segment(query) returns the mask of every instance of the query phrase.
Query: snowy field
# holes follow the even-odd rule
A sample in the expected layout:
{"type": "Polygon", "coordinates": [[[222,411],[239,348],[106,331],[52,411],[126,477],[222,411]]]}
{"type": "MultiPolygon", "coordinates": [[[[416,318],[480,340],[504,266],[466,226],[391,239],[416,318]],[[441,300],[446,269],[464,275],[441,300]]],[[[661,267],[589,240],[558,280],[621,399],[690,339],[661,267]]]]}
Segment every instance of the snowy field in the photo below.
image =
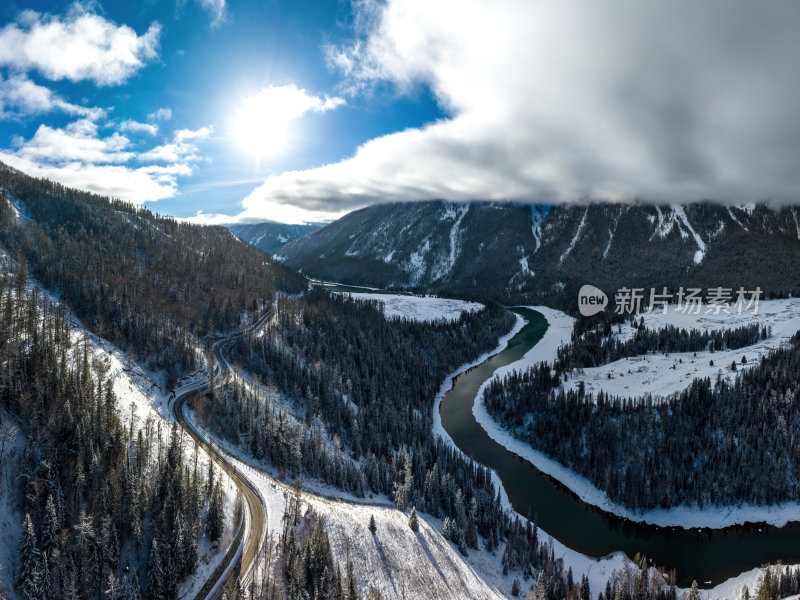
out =
{"type": "Polygon", "coordinates": [[[387,318],[399,317],[419,321],[429,321],[439,319],[458,319],[462,311],[472,312],[481,310],[484,306],[478,303],[452,299],[433,297],[424,297],[396,294],[348,293],[354,298],[381,301],[384,305],[384,313],[387,318]]]}
{"type": "MultiPolygon", "coordinates": [[[[736,350],[692,353],[651,354],[623,359],[599,367],[584,369],[580,372],[573,372],[565,386],[574,389],[583,381],[587,392],[596,393],[600,390],[617,396],[632,397],[647,393],[663,398],[683,390],[697,377],[709,377],[714,381],[718,376],[733,381],[739,370],[752,367],[765,355],[785,342],[800,329],[800,299],[792,298],[779,300],[761,301],[757,315],[749,312],[738,314],[684,314],[674,311],[672,306],[667,314],[655,313],[643,316],[647,329],[655,329],[670,325],[689,330],[731,329],[756,323],[761,326],[772,326],[772,336],[754,345],[736,350]],[[737,364],[737,371],[731,371],[730,366],[734,360],[737,364]],[[747,358],[747,364],[741,364],[742,356],[747,358]]],[[[634,329],[625,323],[620,334],[614,334],[618,339],[624,340],[634,336],[634,329]]],[[[570,339],[568,332],[565,343],[570,339]]]]}

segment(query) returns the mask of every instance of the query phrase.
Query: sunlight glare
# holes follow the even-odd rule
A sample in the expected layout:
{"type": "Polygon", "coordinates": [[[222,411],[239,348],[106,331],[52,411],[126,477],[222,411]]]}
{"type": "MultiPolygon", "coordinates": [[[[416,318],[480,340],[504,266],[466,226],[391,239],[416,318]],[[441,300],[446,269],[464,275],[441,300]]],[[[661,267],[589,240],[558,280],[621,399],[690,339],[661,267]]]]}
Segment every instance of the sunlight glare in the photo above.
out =
{"type": "Polygon", "coordinates": [[[287,142],[290,122],[297,116],[293,101],[289,94],[282,93],[280,88],[269,88],[244,100],[235,121],[233,129],[233,137],[238,147],[245,152],[256,157],[265,157],[277,155],[283,150],[287,142]]]}

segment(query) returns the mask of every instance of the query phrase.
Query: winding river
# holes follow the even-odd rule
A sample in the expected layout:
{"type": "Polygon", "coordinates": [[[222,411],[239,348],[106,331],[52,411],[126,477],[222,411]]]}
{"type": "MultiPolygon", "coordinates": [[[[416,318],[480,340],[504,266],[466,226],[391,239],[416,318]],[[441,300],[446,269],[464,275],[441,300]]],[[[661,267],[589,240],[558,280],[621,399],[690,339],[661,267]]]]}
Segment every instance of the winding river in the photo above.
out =
{"type": "MultiPolygon", "coordinates": [[[[621,550],[631,558],[638,552],[649,558],[654,565],[676,570],[678,585],[687,588],[694,579],[703,587],[710,587],[755,567],[779,561],[789,564],[800,563],[800,522],[792,522],[780,528],[761,523],[755,523],[721,529],[665,527],[633,522],[586,504],[568,488],[527,461],[491,439],[472,414],[472,406],[481,385],[499,368],[517,361],[541,339],[549,325],[541,313],[526,308],[512,309],[526,320],[525,326],[509,341],[505,349],[455,378],[453,386],[440,402],[440,414],[443,426],[458,447],[476,461],[496,471],[515,510],[522,515],[537,515],[539,527],[568,547],[597,559],[621,550]]],[[[331,291],[381,293],[374,289],[336,284],[326,284],[331,291]]]]}
{"type": "Polygon", "coordinates": [[[586,504],[565,486],[491,439],[472,414],[472,406],[480,385],[498,369],[519,359],[542,338],[548,326],[545,318],[535,310],[514,308],[527,322],[504,350],[457,377],[440,404],[441,423],[459,448],[474,459],[497,472],[514,507],[521,515],[537,514],[540,527],[570,548],[596,558],[621,550],[631,557],[640,552],[659,566],[676,569],[679,585],[688,586],[694,578],[704,587],[721,582],[742,572],[769,562],[800,563],[800,523],[794,522],[780,528],[758,523],[713,530],[668,528],[632,522],[586,504]]]}

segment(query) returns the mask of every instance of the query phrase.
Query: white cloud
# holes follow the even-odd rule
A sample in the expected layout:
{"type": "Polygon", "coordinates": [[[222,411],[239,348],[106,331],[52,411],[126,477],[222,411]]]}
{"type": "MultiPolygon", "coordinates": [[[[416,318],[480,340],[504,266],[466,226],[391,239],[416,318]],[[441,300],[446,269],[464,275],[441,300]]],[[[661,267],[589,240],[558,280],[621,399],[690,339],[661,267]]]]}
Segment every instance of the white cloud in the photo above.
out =
{"type": "Polygon", "coordinates": [[[128,138],[116,132],[107,137],[99,138],[97,124],[87,119],[82,119],[69,124],[63,129],[55,128],[45,125],[40,125],[32,138],[19,144],[16,153],[19,157],[32,161],[44,161],[54,163],[74,162],[91,163],[124,163],[135,157],[134,153],[128,150],[130,143],[128,138]]]}
{"type": "Polygon", "coordinates": [[[212,18],[211,27],[216,27],[222,24],[226,18],[226,0],[197,0],[201,6],[212,18]]]}
{"type": "Polygon", "coordinates": [[[307,210],[299,206],[288,204],[273,203],[268,206],[261,206],[255,211],[246,211],[234,216],[217,213],[206,213],[200,209],[194,216],[185,219],[190,222],[206,225],[222,225],[234,223],[256,223],[266,221],[291,224],[298,224],[328,222],[342,216],[347,212],[332,213],[328,211],[319,211],[307,210]]]}
{"type": "MultiPolygon", "coordinates": [[[[29,140],[15,138],[13,150],[0,151],[0,161],[36,177],[44,177],[72,186],[138,203],[172,197],[178,192],[178,178],[192,175],[192,164],[201,158],[197,143],[211,134],[211,128],[204,127],[194,130],[183,129],[173,133],[173,143],[158,146],[143,152],[135,151],[129,139],[118,131],[103,136],[99,124],[87,119],[79,119],[61,129],[42,124],[29,140]]],[[[134,128],[147,124],[137,123],[134,128]]]]}
{"type": "Polygon", "coordinates": [[[0,65],[6,65],[21,71],[36,70],[51,80],[67,79],[73,81],[91,80],[98,85],[113,85],[122,83],[144,66],[146,62],[157,58],[161,26],[154,22],[141,37],[130,27],[123,25],[119,26],[99,15],[88,12],[79,4],[75,4],[64,17],[40,13],[30,10],[23,11],[15,23],[9,23],[0,30],[0,65]]]}
{"type": "Polygon", "coordinates": [[[162,107],[152,113],[148,114],[148,120],[160,120],[167,121],[172,118],[172,110],[168,107],[162,107]]]}
{"type": "Polygon", "coordinates": [[[210,136],[213,131],[211,127],[202,127],[196,130],[184,129],[176,131],[173,135],[173,142],[157,146],[141,154],[138,158],[143,161],[156,162],[184,162],[195,161],[200,158],[198,146],[190,140],[201,140],[210,136]]]}
{"type": "Polygon", "coordinates": [[[149,123],[144,123],[133,120],[125,120],[120,125],[120,129],[123,131],[129,131],[135,133],[145,133],[151,135],[156,135],[158,131],[158,125],[149,123]]]}
{"type": "Polygon", "coordinates": [[[211,135],[214,130],[210,127],[206,126],[195,130],[187,129],[182,129],[175,132],[174,137],[176,142],[185,142],[186,140],[199,139],[204,139],[211,135]]]}
{"type": "Polygon", "coordinates": [[[533,2],[526,0],[440,0],[362,0],[354,4],[357,32],[351,45],[328,49],[329,62],[345,74],[344,89],[358,90],[378,82],[390,82],[403,92],[426,84],[449,117],[420,128],[387,135],[364,144],[347,160],[315,169],[284,173],[270,178],[243,201],[247,213],[268,212],[278,204],[334,213],[376,201],[442,198],[461,200],[487,198],[532,201],[571,201],[583,197],[691,200],[708,197],[732,201],[761,199],[800,200],[800,170],[795,167],[800,150],[800,108],[795,99],[800,76],[800,5],[792,0],[712,0],[700,3],[689,0],[653,3],[636,0],[533,2]]]}
{"type": "Polygon", "coordinates": [[[308,112],[324,113],[345,104],[345,99],[338,97],[316,96],[292,84],[280,86],[270,86],[245,99],[245,107],[250,108],[254,111],[261,110],[278,112],[277,118],[284,120],[291,120],[299,118],[308,112]]]}
{"type": "Polygon", "coordinates": [[[35,83],[26,77],[18,75],[5,79],[0,74],[0,119],[36,115],[53,111],[59,111],[96,120],[106,115],[106,110],[96,107],[87,107],[69,103],[48,88],[35,83]]]}
{"type": "Polygon", "coordinates": [[[18,169],[33,177],[52,179],[70,187],[90,190],[99,194],[122,199],[138,204],[148,201],[155,201],[174,196],[177,188],[174,178],[161,180],[146,168],[133,169],[119,165],[94,165],[75,162],[58,165],[44,164],[21,157],[16,154],[0,151],[0,161],[10,166],[18,169]]]}

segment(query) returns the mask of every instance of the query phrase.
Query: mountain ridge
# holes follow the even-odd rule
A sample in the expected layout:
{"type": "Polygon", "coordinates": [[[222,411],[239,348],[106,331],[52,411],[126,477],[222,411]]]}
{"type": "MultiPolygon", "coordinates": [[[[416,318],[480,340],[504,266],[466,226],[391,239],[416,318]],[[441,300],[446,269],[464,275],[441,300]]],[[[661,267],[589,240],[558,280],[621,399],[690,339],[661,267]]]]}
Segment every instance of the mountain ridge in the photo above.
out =
{"type": "Polygon", "coordinates": [[[271,221],[262,221],[264,222],[238,224],[234,223],[225,225],[236,237],[268,253],[272,253],[285,244],[296,239],[313,232],[327,224],[324,223],[287,224],[271,221]]]}
{"type": "Polygon", "coordinates": [[[679,287],[759,287],[773,297],[800,290],[800,216],[797,207],[774,208],[761,204],[730,206],[708,202],[661,204],[629,204],[595,203],[547,206],[494,202],[453,203],[442,201],[379,204],[352,212],[313,233],[285,244],[274,254],[279,260],[311,277],[345,283],[454,296],[477,300],[493,299],[508,302],[549,302],[562,307],[568,307],[579,287],[587,282],[610,292],[621,287],[668,288],[676,292],[679,287]],[[773,259],[772,269],[763,269],[765,256],[773,259]]]}

